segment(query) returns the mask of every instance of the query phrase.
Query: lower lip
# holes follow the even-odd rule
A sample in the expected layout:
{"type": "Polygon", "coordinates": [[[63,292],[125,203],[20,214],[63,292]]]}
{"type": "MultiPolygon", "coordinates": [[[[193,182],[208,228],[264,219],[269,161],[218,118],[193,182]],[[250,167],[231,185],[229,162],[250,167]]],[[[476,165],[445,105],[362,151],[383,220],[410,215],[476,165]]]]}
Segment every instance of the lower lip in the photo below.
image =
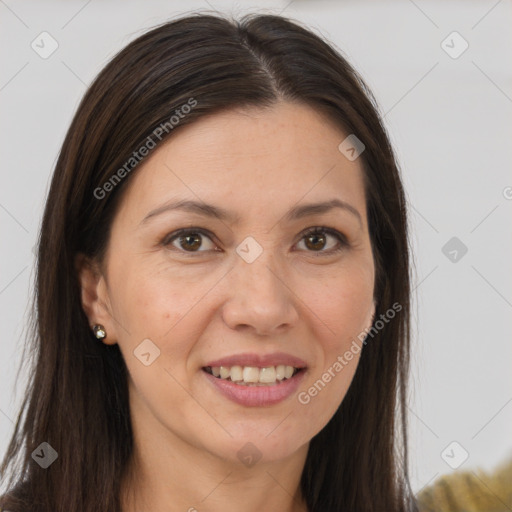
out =
{"type": "Polygon", "coordinates": [[[202,370],[201,371],[210,382],[225,396],[234,402],[240,405],[255,407],[261,407],[273,405],[283,401],[292,395],[297,389],[305,374],[304,369],[292,377],[274,385],[259,386],[255,385],[239,385],[231,381],[218,378],[202,370]]]}

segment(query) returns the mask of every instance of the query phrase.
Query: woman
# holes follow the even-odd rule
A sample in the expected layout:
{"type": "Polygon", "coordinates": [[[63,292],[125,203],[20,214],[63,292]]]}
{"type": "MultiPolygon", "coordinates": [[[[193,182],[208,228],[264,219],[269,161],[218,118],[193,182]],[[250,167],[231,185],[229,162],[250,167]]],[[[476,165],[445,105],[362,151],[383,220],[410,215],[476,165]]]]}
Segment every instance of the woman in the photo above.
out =
{"type": "Polygon", "coordinates": [[[4,510],[147,511],[257,510],[306,511],[417,511],[409,483],[405,408],[409,355],[409,252],[405,198],[395,158],[369,89],[340,53],[310,31],[280,16],[248,15],[239,22],[197,13],[162,25],[131,42],[106,66],[88,90],[70,126],[56,166],[46,204],[39,243],[32,380],[1,470],[11,470],[10,491],[1,501],[4,510]]]}

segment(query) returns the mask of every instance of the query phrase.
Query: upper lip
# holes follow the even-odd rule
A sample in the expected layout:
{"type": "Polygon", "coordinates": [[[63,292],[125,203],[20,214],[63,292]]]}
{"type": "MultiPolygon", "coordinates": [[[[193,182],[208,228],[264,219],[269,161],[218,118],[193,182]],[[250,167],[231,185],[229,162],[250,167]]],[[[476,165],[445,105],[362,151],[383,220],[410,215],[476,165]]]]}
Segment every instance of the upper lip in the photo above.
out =
{"type": "Polygon", "coordinates": [[[262,368],[281,365],[292,366],[298,368],[305,368],[307,365],[303,360],[295,356],[281,352],[275,352],[277,353],[265,354],[246,353],[229,356],[209,362],[204,366],[215,367],[230,367],[239,365],[240,366],[249,366],[262,368]]]}

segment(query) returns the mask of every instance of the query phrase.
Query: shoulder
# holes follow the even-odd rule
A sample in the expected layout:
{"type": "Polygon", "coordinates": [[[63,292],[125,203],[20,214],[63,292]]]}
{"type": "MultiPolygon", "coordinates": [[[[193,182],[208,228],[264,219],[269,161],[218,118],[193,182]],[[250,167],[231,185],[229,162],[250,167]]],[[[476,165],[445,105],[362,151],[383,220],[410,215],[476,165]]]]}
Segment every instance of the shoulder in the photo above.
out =
{"type": "Polygon", "coordinates": [[[480,469],[475,470],[459,471],[439,477],[434,483],[420,491],[417,495],[417,500],[419,512],[452,512],[456,510],[469,510],[477,512],[500,511],[512,510],[512,460],[491,474],[488,474],[480,469]]]}

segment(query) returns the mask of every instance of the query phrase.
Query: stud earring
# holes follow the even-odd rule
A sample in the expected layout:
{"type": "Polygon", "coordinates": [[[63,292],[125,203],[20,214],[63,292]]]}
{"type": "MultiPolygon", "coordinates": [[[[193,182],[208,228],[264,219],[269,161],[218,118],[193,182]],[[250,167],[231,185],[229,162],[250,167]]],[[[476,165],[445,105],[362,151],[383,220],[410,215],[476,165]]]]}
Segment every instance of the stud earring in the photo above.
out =
{"type": "Polygon", "coordinates": [[[104,327],[100,324],[97,324],[93,326],[93,330],[95,335],[97,339],[102,340],[105,338],[106,338],[106,331],[104,327]]]}

